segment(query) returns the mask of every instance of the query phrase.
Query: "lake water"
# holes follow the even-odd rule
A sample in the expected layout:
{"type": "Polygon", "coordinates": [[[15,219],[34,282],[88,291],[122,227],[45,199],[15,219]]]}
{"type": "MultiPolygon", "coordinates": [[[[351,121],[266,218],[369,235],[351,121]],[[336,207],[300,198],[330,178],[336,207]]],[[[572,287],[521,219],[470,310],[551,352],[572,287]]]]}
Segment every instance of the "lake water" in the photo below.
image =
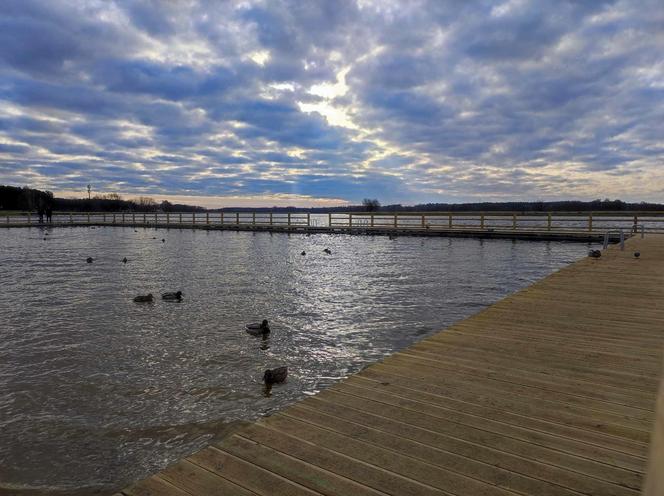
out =
{"type": "Polygon", "coordinates": [[[501,298],[586,255],[589,245],[580,244],[468,239],[331,235],[295,235],[225,231],[163,230],[110,227],[104,228],[0,229],[0,278],[4,290],[0,305],[0,494],[107,494],[205,446],[228,421],[258,418],[319,390],[381,358],[474,313],[501,298]],[[288,365],[289,381],[265,395],[261,381],[264,368],[288,365]],[[135,295],[179,290],[185,294],[182,303],[135,304],[132,299],[135,295]],[[273,333],[265,340],[246,334],[244,324],[269,318],[273,333]]]}

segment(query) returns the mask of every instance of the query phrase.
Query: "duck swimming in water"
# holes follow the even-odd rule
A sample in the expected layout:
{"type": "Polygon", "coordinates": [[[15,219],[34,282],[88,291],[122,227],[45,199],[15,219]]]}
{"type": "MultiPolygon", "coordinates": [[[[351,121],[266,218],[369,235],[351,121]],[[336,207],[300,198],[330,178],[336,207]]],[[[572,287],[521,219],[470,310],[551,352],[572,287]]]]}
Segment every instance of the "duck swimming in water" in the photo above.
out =
{"type": "Polygon", "coordinates": [[[134,302],[141,303],[149,303],[153,302],[154,298],[152,294],[151,293],[147,295],[142,295],[136,296],[133,300],[134,302]]]}
{"type": "Polygon", "coordinates": [[[263,378],[264,381],[267,386],[278,383],[282,383],[286,380],[288,373],[288,368],[284,366],[273,369],[269,369],[265,370],[263,378]]]}
{"type": "Polygon", "coordinates": [[[94,259],[92,257],[88,257],[86,260],[87,263],[93,263],[94,259]]]}
{"type": "Polygon", "coordinates": [[[328,255],[332,253],[330,249],[329,248],[325,248],[323,251],[327,254],[328,254],[328,255]]]}
{"type": "Polygon", "coordinates": [[[176,292],[166,293],[162,294],[162,299],[168,301],[181,301],[182,299],[183,294],[180,290],[176,292]]]}
{"type": "Polygon", "coordinates": [[[302,251],[301,254],[303,256],[307,255],[306,254],[306,251],[302,251]]]}
{"type": "Polygon", "coordinates": [[[245,329],[248,333],[256,336],[261,335],[267,335],[271,331],[268,324],[268,322],[265,318],[260,324],[258,323],[246,324],[245,329]]]}
{"type": "Polygon", "coordinates": [[[126,264],[128,261],[128,260],[125,256],[122,260],[122,262],[126,264]]]}

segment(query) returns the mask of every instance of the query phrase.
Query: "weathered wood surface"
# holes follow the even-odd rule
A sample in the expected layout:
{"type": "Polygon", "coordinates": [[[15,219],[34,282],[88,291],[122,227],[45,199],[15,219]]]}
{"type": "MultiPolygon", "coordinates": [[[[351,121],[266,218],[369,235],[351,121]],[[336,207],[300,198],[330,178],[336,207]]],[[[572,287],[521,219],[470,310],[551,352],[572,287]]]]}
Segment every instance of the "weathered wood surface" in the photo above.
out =
{"type": "Polygon", "coordinates": [[[270,417],[238,428],[219,442],[122,491],[125,496],[160,495],[454,495],[458,496],[529,495],[538,496],[571,495],[624,496],[639,494],[643,484],[660,374],[664,336],[664,235],[629,240],[623,253],[614,245],[599,259],[584,259],[503,300],[485,310],[362,371],[314,397],[310,397],[270,417]],[[642,254],[638,260],[632,256],[636,249],[642,254]]]}

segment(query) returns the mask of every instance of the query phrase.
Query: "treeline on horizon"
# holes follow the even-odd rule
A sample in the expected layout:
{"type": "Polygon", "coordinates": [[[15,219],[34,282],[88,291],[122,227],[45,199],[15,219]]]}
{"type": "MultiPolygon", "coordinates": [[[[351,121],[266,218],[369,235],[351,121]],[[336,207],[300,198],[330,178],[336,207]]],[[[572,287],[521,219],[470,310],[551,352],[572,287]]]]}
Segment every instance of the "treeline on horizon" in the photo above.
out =
{"type": "Polygon", "coordinates": [[[411,206],[396,205],[380,205],[380,201],[366,199],[359,205],[328,207],[232,207],[209,209],[198,206],[175,204],[165,200],[159,203],[147,196],[127,200],[114,193],[96,195],[89,199],[68,199],[55,197],[52,192],[29,188],[0,185],[0,210],[25,211],[36,211],[40,208],[49,207],[56,211],[91,212],[272,212],[280,213],[295,212],[321,213],[334,212],[338,213],[351,212],[416,212],[439,211],[449,212],[488,211],[540,212],[549,211],[570,212],[583,211],[664,211],[664,204],[643,202],[637,203],[630,203],[619,200],[569,201],[501,202],[450,203],[430,203],[411,206]]]}

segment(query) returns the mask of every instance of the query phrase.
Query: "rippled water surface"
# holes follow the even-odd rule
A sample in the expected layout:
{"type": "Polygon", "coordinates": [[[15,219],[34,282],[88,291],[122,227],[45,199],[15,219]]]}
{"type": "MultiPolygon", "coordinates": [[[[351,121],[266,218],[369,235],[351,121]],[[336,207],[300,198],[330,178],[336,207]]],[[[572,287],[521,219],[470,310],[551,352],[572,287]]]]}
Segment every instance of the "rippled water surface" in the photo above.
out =
{"type": "Polygon", "coordinates": [[[160,229],[106,228],[0,229],[0,278],[4,292],[0,301],[0,494],[106,494],[204,446],[227,421],[257,418],[316,392],[376,360],[473,313],[586,254],[588,245],[578,244],[465,239],[331,235],[297,235],[160,229]],[[264,368],[288,364],[290,380],[265,397],[261,382],[264,368]],[[182,303],[135,304],[132,299],[137,294],[182,290],[185,296],[182,303]],[[266,341],[244,333],[244,323],[269,318],[273,332],[266,341]],[[322,253],[329,246],[333,255],[322,253]]]}

